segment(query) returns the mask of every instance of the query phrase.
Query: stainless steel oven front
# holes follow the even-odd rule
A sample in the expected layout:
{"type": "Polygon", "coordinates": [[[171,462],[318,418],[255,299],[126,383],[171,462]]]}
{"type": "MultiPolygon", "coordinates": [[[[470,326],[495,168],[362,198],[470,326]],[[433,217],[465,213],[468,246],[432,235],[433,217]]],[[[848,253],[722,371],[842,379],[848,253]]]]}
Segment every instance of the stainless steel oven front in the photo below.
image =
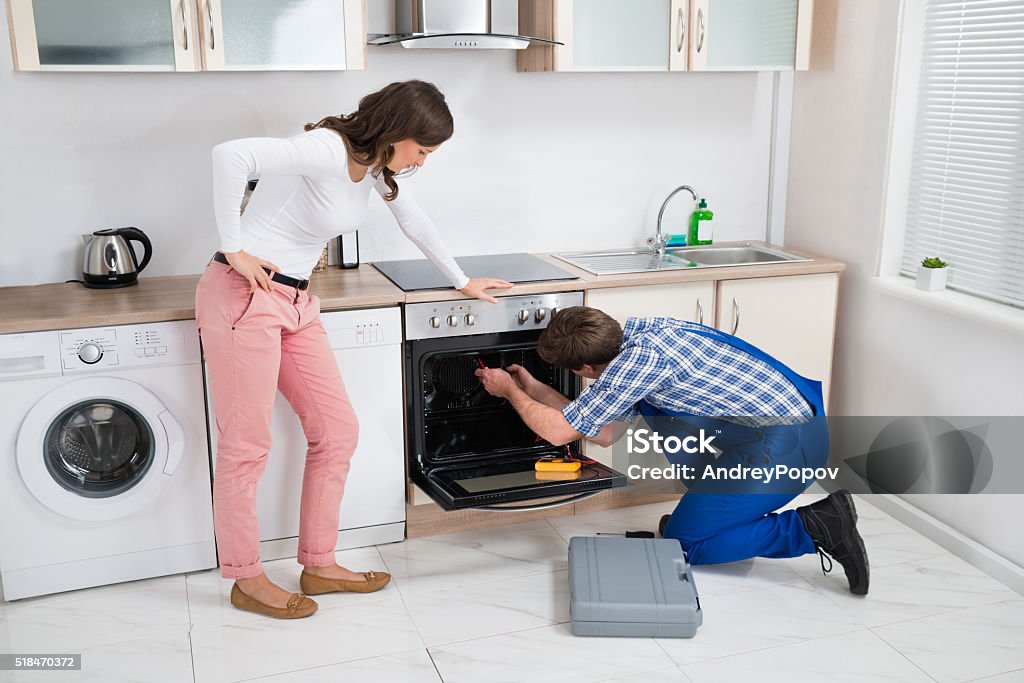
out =
{"type": "Polygon", "coordinates": [[[537,340],[553,314],[560,308],[582,305],[582,292],[571,292],[498,298],[498,304],[464,300],[409,304],[405,308],[405,336],[407,437],[410,478],[444,509],[528,509],[568,503],[625,483],[624,476],[600,463],[585,463],[577,474],[535,472],[535,462],[544,456],[580,455],[579,441],[560,448],[545,441],[530,430],[507,401],[488,395],[474,373],[481,366],[506,368],[514,363],[522,366],[538,379],[572,399],[579,395],[580,381],[571,371],[555,367],[543,361],[536,352],[537,340]],[[550,499],[539,505],[525,502],[550,499]]]}

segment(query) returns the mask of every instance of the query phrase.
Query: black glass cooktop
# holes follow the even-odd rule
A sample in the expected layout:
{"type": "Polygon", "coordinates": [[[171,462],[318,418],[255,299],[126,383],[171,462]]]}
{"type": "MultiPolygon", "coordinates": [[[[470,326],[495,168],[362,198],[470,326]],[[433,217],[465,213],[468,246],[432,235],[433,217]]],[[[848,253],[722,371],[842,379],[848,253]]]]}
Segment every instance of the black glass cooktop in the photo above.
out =
{"type": "MultiPolygon", "coordinates": [[[[555,280],[575,280],[577,276],[527,253],[457,257],[456,261],[469,278],[490,277],[516,283],[555,280]]],[[[450,284],[428,259],[374,262],[373,266],[404,291],[451,288],[450,284]]]]}

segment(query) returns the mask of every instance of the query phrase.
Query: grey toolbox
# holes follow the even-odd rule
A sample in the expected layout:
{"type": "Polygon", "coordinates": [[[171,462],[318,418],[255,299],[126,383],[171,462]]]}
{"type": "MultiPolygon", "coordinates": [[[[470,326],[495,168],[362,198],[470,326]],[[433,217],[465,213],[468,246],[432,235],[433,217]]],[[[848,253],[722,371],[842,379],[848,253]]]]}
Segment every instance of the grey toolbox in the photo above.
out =
{"type": "Polygon", "coordinates": [[[691,569],[677,540],[604,537],[572,537],[569,546],[570,613],[573,634],[581,636],[693,637],[702,622],[702,613],[691,569]]]}

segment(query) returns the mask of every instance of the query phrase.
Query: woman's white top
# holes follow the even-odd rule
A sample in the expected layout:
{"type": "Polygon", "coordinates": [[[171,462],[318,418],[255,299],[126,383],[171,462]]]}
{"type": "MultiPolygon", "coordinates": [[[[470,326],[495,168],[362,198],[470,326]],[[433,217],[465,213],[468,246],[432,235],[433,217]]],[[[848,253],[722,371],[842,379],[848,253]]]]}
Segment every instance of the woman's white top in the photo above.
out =
{"type": "MultiPolygon", "coordinates": [[[[383,196],[388,190],[382,175],[374,177],[369,171],[361,182],[353,182],[349,175],[347,149],[339,134],[330,129],[319,128],[288,138],[246,138],[226,142],[213,148],[213,198],[221,251],[228,253],[241,250],[277,265],[282,274],[307,280],[329,239],[364,227],[371,187],[383,196]],[[243,213],[240,208],[249,176],[259,176],[259,182],[243,213]]],[[[444,244],[434,224],[414,200],[407,186],[402,184],[398,198],[386,203],[398,221],[402,230],[456,288],[463,288],[468,280],[444,244]]]]}

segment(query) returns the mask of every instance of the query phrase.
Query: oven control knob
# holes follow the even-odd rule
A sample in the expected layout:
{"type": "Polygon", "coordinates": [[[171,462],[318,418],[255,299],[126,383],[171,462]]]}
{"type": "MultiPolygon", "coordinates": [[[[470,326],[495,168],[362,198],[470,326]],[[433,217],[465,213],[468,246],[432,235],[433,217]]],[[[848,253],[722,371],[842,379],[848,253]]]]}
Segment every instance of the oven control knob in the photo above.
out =
{"type": "Polygon", "coordinates": [[[432,316],[429,320],[430,326],[434,328],[439,328],[441,325],[441,321],[440,317],[436,316],[432,316]]]}
{"type": "Polygon", "coordinates": [[[454,327],[458,326],[459,318],[455,315],[451,315],[447,317],[447,322],[450,327],[454,327]]]}
{"type": "Polygon", "coordinates": [[[524,323],[528,321],[530,317],[530,312],[528,309],[524,308],[518,312],[517,316],[519,323],[524,323]]]}
{"type": "Polygon", "coordinates": [[[547,314],[547,310],[543,308],[538,308],[535,312],[535,319],[538,323],[542,322],[545,318],[547,314]]]}
{"type": "Polygon", "coordinates": [[[554,317],[561,309],[557,307],[553,307],[552,309],[551,307],[550,313],[551,317],[554,317]]]}
{"type": "Polygon", "coordinates": [[[467,326],[473,326],[475,323],[475,316],[472,314],[467,314],[464,319],[467,326]]]}
{"type": "Polygon", "coordinates": [[[78,349],[78,355],[81,360],[88,364],[93,364],[97,362],[102,358],[103,352],[101,347],[96,342],[84,342],[78,349]]]}

